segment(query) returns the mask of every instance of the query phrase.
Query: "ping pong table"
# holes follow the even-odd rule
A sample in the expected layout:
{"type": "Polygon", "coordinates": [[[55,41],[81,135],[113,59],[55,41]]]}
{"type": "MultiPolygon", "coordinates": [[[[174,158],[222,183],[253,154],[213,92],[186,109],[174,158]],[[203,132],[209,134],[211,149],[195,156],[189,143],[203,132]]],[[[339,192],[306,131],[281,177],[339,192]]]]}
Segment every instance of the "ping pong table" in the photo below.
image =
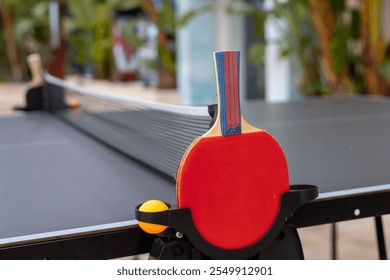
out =
{"type": "MultiPolygon", "coordinates": [[[[110,148],[51,114],[38,112],[0,118],[0,259],[107,259],[139,254],[149,251],[154,237],[141,231],[134,219],[134,206],[150,199],[159,199],[175,205],[175,193],[174,180],[110,148]]],[[[376,217],[381,250],[384,258],[384,239],[380,216],[390,213],[390,100],[385,98],[347,97],[332,97],[307,99],[283,103],[252,102],[243,105],[243,113],[250,124],[267,130],[278,140],[285,152],[288,161],[291,184],[310,184],[318,186],[319,197],[299,209],[288,221],[299,227],[303,227],[369,217],[376,217]]]]}

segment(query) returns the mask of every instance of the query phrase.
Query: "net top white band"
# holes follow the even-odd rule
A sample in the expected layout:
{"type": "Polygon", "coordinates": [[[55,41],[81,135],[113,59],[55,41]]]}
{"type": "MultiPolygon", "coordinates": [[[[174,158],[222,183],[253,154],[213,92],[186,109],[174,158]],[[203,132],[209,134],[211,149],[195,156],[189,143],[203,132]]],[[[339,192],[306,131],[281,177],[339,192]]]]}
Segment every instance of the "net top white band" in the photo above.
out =
{"type": "Polygon", "coordinates": [[[150,109],[180,114],[195,116],[208,116],[208,110],[207,106],[190,106],[176,105],[156,102],[138,99],[125,96],[112,95],[105,92],[96,91],[85,87],[81,87],[72,83],[55,77],[47,73],[45,73],[44,77],[45,81],[49,83],[78,93],[84,95],[93,97],[100,98],[110,101],[122,102],[131,104],[135,104],[150,109]]]}

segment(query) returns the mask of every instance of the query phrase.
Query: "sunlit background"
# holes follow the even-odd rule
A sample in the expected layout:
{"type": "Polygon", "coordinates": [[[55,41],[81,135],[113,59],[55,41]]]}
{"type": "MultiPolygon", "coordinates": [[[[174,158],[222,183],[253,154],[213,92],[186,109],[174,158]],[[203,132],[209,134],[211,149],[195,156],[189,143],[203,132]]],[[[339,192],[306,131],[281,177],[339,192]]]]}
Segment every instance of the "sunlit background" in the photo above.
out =
{"type": "Polygon", "coordinates": [[[0,81],[26,81],[30,78],[25,56],[32,53],[41,53],[45,69],[53,75],[63,78],[75,75],[91,78],[122,82],[141,81],[145,87],[168,88],[177,88],[180,96],[180,103],[194,105],[207,104],[214,101],[214,80],[211,53],[216,50],[231,49],[241,50],[241,88],[244,99],[266,98],[271,101],[287,100],[307,95],[352,94],[388,95],[390,86],[390,18],[385,16],[390,12],[390,1],[372,0],[332,0],[326,1],[304,0],[276,1],[252,0],[203,0],[199,1],[149,0],[67,0],[60,1],[38,0],[2,0],[0,8],[0,81]]]}

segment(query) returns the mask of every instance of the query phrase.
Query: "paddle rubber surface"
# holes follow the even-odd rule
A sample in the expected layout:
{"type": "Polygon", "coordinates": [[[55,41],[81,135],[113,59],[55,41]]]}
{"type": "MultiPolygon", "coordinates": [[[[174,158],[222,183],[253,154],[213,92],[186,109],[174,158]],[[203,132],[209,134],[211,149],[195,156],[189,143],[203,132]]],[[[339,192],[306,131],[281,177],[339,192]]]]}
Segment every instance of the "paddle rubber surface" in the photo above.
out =
{"type": "Polygon", "coordinates": [[[227,137],[199,137],[189,148],[179,167],[177,181],[177,198],[178,206],[182,208],[190,208],[196,228],[206,241],[215,246],[225,249],[238,249],[249,246],[258,240],[269,230],[275,219],[279,209],[281,193],[289,191],[289,183],[286,159],[279,145],[270,134],[264,131],[260,131],[243,134],[232,135],[227,137]]]}

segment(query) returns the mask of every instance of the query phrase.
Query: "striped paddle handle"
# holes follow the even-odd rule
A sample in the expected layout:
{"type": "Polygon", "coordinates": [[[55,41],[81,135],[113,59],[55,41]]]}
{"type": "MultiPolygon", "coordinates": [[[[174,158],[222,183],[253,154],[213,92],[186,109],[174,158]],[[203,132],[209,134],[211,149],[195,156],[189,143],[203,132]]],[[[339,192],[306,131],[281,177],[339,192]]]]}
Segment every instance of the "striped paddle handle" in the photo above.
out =
{"type": "Polygon", "coordinates": [[[241,134],[241,117],[240,108],[239,85],[239,73],[240,51],[222,51],[220,52],[214,52],[215,70],[217,86],[217,93],[219,97],[219,116],[222,136],[241,134]]]}

